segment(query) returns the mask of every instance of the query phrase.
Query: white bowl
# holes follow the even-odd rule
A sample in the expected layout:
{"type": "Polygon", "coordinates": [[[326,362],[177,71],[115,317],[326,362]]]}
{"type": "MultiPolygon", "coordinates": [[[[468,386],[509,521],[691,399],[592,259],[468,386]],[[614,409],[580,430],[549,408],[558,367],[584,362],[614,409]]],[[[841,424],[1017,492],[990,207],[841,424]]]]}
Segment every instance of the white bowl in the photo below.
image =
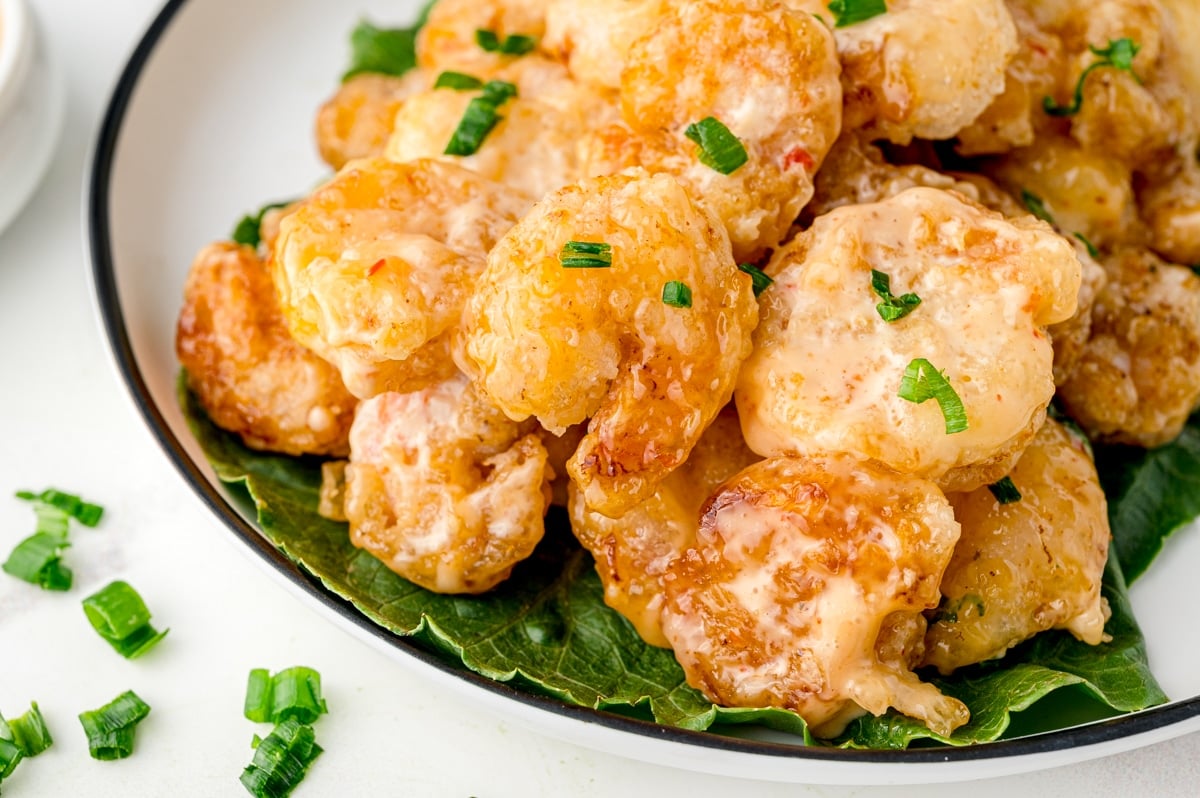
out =
{"type": "Polygon", "coordinates": [[[0,233],[4,230],[26,203],[43,176],[56,146],[62,123],[65,96],[62,81],[33,13],[24,0],[0,0],[0,233]]]}

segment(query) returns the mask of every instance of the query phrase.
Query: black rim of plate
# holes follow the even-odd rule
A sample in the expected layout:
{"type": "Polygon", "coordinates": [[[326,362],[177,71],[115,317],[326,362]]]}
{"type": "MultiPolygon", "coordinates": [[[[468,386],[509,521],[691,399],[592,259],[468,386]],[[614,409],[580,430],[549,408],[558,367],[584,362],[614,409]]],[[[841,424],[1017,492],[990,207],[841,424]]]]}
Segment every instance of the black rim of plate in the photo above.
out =
{"type": "Polygon", "coordinates": [[[109,196],[113,165],[125,116],[152,53],[187,0],[168,0],[141,38],[122,71],[103,116],[95,144],[87,192],[86,220],[97,300],[110,347],[132,398],[160,446],[190,487],[248,548],[314,599],[358,629],[432,667],[499,696],[564,717],[646,737],[721,751],[797,760],[798,765],[807,760],[894,764],[949,763],[1022,756],[1089,746],[1150,732],[1200,715],[1200,696],[1107,720],[1053,732],[966,747],[944,747],[898,751],[866,751],[811,747],[736,738],[669,727],[566,703],[516,689],[440,659],[411,641],[377,626],[346,601],[326,590],[316,578],[304,572],[278,551],[231,506],[190,457],[153,400],[135,358],[118,295],[109,223],[109,196]]]}

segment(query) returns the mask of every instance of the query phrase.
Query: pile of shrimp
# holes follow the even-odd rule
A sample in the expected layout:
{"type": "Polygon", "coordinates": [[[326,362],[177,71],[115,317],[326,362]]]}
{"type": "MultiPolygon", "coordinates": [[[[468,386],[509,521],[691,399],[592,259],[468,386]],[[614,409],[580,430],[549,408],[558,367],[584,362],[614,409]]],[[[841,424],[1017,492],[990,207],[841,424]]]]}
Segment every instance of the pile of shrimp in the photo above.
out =
{"type": "Polygon", "coordinates": [[[672,648],[691,685],[722,706],[790,708],[819,736],[836,737],[854,717],[894,709],[947,736],[969,720],[968,708],[917,674],[979,664],[1050,628],[1101,645],[1109,609],[1100,591],[1110,540],[1106,506],[1086,439],[1152,448],[1173,441],[1200,400],[1200,280],[1186,264],[1200,262],[1200,58],[1179,34],[1200,24],[1190,0],[888,0],[885,12],[850,22],[815,0],[438,0],[417,38],[417,67],[403,76],[365,74],[349,79],[317,112],[317,147],[336,174],[305,198],[265,216],[258,247],[219,243],[202,250],[188,278],[176,345],[191,387],[215,422],[257,449],[335,457],[323,511],[348,520],[350,539],[402,576],[433,591],[478,594],[499,585],[540,542],[549,505],[566,506],[577,539],[594,557],[607,601],[652,645],[672,648]],[[460,122],[498,85],[494,125],[470,154],[445,154],[460,122]],[[721,125],[743,154],[733,168],[716,163],[696,131],[703,119],[721,125]],[[437,87],[446,72],[469,77],[468,89],[437,87]],[[485,49],[480,33],[529,46],[485,49]]]}

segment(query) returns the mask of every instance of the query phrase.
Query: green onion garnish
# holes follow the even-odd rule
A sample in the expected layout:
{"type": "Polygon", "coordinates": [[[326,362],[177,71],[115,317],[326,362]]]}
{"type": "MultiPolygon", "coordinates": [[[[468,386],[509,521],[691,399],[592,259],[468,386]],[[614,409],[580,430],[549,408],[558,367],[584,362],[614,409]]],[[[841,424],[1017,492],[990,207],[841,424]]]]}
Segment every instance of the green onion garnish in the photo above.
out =
{"type": "Polygon", "coordinates": [[[679,308],[688,308],[692,307],[692,292],[689,286],[680,281],[671,280],[664,284],[662,292],[662,302],[667,305],[679,308]]]}
{"type": "Polygon", "coordinates": [[[832,0],[828,4],[829,9],[835,17],[835,27],[840,28],[855,24],[887,12],[886,0],[832,0]]]}
{"type": "Polygon", "coordinates": [[[127,659],[137,658],[154,646],[166,635],[169,630],[157,631],[149,624],[151,615],[139,594],[126,582],[117,580],[111,583],[83,601],[83,609],[93,628],[122,656],[127,659]]]}
{"type": "Polygon", "coordinates": [[[1109,40],[1107,47],[1099,48],[1089,44],[1090,51],[1099,58],[1083,70],[1075,86],[1071,105],[1061,106],[1050,96],[1043,97],[1043,108],[1047,114],[1058,117],[1072,116],[1079,112],[1083,99],[1084,84],[1089,74],[1099,68],[1109,67],[1128,72],[1139,84],[1143,81],[1133,70],[1133,60],[1142,47],[1130,38],[1124,37],[1116,40],[1109,40]]]}
{"type": "Polygon", "coordinates": [[[727,176],[748,161],[748,156],[743,144],[725,125],[715,118],[710,116],[688,126],[684,135],[698,145],[697,156],[702,163],[727,176]]]}
{"type": "Polygon", "coordinates": [[[756,298],[774,282],[772,278],[752,264],[748,263],[738,264],[738,269],[749,275],[752,280],[752,290],[756,298]]]}
{"type": "Polygon", "coordinates": [[[95,710],[83,712],[78,716],[88,739],[89,753],[94,759],[108,761],[127,757],[132,753],[135,726],[150,713],[150,707],[131,691],[127,691],[109,703],[95,710]]]}
{"type": "Polygon", "coordinates": [[[350,34],[351,64],[342,77],[343,82],[358,74],[365,73],[374,73],[398,76],[405,74],[416,66],[415,40],[418,32],[425,24],[432,2],[425,4],[412,28],[380,29],[363,19],[350,34]]]}
{"type": "Polygon", "coordinates": [[[323,750],[316,742],[312,727],[301,723],[293,717],[277,725],[267,737],[258,741],[251,764],[243,772],[239,780],[255,798],[286,798],[302,780],[311,764],[323,750]]]}
{"type": "Polygon", "coordinates": [[[502,118],[498,112],[499,106],[518,93],[515,84],[503,81],[489,81],[483,88],[481,96],[472,99],[445,149],[443,154],[465,156],[474,154],[482,144],[485,138],[502,118]]]}
{"type": "Polygon", "coordinates": [[[1055,220],[1046,207],[1044,201],[1041,197],[1026,189],[1021,189],[1021,200],[1023,204],[1030,213],[1037,218],[1053,226],[1057,226],[1055,220]]]}
{"type": "Polygon", "coordinates": [[[892,294],[890,288],[890,276],[886,273],[871,269],[871,287],[875,294],[880,297],[883,301],[876,305],[877,312],[886,322],[890,323],[905,317],[915,309],[922,301],[919,296],[913,293],[906,293],[897,298],[892,294]]]}
{"type": "Polygon", "coordinates": [[[322,697],[320,674],[308,667],[293,667],[280,671],[272,677],[266,669],[250,670],[244,706],[245,717],[252,721],[277,723],[292,717],[305,724],[311,724],[322,714],[328,712],[326,703],[322,697]]]}
{"type": "Polygon", "coordinates": [[[457,90],[469,90],[480,89],[484,84],[480,79],[474,76],[458,72],[450,71],[444,71],[438,75],[434,84],[434,89],[445,88],[457,90]]]}
{"type": "Polygon", "coordinates": [[[941,372],[934,367],[926,358],[916,358],[909,363],[902,378],[898,394],[899,398],[919,404],[923,403],[931,398],[936,400],[943,414],[946,434],[955,434],[968,429],[968,422],[964,406],[960,398],[941,372]]]}
{"type": "Polygon", "coordinates": [[[10,742],[16,746],[24,757],[34,757],[51,747],[53,740],[44,719],[36,702],[31,702],[31,708],[18,718],[7,721],[0,715],[0,740],[10,742]]]}
{"type": "Polygon", "coordinates": [[[1097,260],[1100,256],[1099,251],[1089,239],[1080,232],[1076,232],[1072,235],[1083,243],[1090,257],[1097,260]]]}
{"type": "Polygon", "coordinates": [[[236,225],[231,235],[231,240],[240,245],[254,247],[258,247],[261,242],[261,227],[264,216],[271,210],[285,207],[293,201],[282,201],[267,204],[261,207],[256,213],[243,216],[236,225]]]}
{"type": "Polygon", "coordinates": [[[16,496],[21,499],[32,502],[51,506],[74,518],[82,524],[89,527],[96,527],[104,512],[103,507],[83,500],[78,496],[51,488],[38,493],[34,493],[30,491],[17,491],[16,496]]]}
{"type": "Polygon", "coordinates": [[[612,266],[612,248],[610,244],[599,242],[588,242],[571,240],[565,243],[559,255],[560,262],[563,268],[607,268],[612,266]]]}
{"type": "Polygon", "coordinates": [[[66,591],[72,586],[72,571],[60,562],[61,552],[70,546],[63,535],[43,532],[39,532],[27,538],[17,545],[0,568],[6,573],[47,590],[66,591]]]}
{"type": "Polygon", "coordinates": [[[11,774],[24,756],[21,750],[15,743],[10,740],[0,737],[0,783],[11,774]]]}
{"type": "Polygon", "coordinates": [[[509,55],[523,55],[531,51],[536,47],[537,41],[536,37],[519,34],[508,35],[504,40],[500,40],[497,34],[492,30],[478,29],[475,34],[476,43],[485,51],[509,55]]]}
{"type": "Polygon", "coordinates": [[[1022,497],[1020,492],[1015,485],[1009,476],[1005,476],[1000,480],[995,483],[988,485],[989,490],[1001,505],[1013,503],[1020,501],[1022,497]]]}

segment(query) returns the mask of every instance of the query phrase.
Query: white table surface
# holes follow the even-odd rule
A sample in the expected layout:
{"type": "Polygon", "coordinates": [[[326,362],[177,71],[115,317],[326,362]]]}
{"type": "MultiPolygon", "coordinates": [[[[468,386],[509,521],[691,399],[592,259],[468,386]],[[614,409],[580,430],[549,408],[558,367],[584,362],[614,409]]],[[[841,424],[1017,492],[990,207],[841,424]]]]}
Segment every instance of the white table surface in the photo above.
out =
{"type": "MultiPolygon", "coordinates": [[[[90,144],[116,74],[157,7],[159,0],[31,0],[67,78],[68,118],[55,161],[41,189],[0,240],[0,556],[34,528],[30,507],[10,496],[16,489],[54,486],[82,494],[108,508],[100,529],[76,529],[67,559],[76,576],[70,593],[47,593],[0,574],[0,710],[12,717],[38,700],[56,740],[52,750],[23,764],[3,786],[5,796],[244,796],[236,778],[251,757],[250,736],[266,729],[241,718],[241,704],[247,670],[305,664],[320,670],[331,711],[315,727],[326,753],[316,762],[297,796],[664,796],[906,796],[918,788],[845,788],[742,782],[637,763],[548,739],[476,708],[340,631],[295,598],[248,558],[174,471],[142,423],[110,360],[90,295],[81,213],[81,191],[90,144]],[[142,659],[127,663],[89,629],[79,600],[116,577],[128,580],[143,594],[159,625],[172,629],[160,647],[142,659]],[[76,714],[103,703],[132,688],[154,708],[138,730],[135,756],[119,762],[91,761],[76,714]]],[[[1196,795],[1200,789],[1200,734],[1100,760],[1023,776],[920,788],[923,797],[957,796],[968,790],[976,798],[1024,795],[1110,797],[1196,795]]]]}

